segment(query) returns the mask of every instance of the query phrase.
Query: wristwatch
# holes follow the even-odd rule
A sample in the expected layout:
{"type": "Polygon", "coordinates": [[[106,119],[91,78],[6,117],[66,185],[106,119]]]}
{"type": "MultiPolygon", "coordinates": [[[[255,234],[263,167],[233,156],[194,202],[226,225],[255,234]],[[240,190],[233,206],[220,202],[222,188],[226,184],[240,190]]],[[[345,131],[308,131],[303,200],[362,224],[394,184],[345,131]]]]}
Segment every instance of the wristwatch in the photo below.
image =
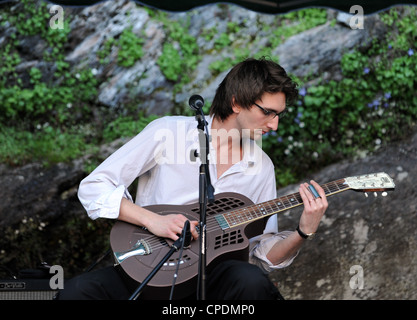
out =
{"type": "Polygon", "coordinates": [[[300,230],[299,224],[296,229],[296,230],[300,236],[304,239],[310,240],[314,238],[315,234],[316,233],[310,233],[306,234],[300,230]]]}

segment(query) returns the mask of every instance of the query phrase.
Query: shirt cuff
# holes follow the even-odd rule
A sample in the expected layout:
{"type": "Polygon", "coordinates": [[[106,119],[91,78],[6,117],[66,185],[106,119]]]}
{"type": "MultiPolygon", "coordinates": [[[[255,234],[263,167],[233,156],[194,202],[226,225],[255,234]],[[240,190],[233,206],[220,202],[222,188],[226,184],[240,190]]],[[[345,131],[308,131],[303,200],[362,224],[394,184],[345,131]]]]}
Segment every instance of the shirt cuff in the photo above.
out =
{"type": "Polygon", "coordinates": [[[121,185],[113,190],[107,193],[105,193],[96,200],[88,204],[86,208],[89,217],[94,220],[98,218],[102,218],[117,219],[119,215],[121,201],[123,197],[124,197],[132,201],[132,198],[125,186],[121,185]]]}
{"type": "Polygon", "coordinates": [[[284,239],[288,237],[293,231],[284,231],[277,233],[271,233],[263,234],[255,239],[251,244],[251,248],[249,258],[251,263],[257,265],[263,269],[267,273],[279,269],[284,268],[290,265],[298,254],[298,251],[292,256],[287,259],[276,265],[272,264],[267,258],[266,256],[275,243],[284,239]]]}

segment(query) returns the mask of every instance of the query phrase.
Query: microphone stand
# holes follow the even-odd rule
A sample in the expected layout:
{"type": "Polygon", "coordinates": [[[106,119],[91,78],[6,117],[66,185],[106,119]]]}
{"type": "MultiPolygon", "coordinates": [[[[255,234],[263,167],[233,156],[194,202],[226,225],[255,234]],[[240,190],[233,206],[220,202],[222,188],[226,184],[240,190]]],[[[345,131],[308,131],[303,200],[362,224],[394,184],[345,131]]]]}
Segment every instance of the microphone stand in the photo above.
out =
{"type": "Polygon", "coordinates": [[[134,292],[130,297],[129,300],[136,300],[144,288],[147,284],[155,275],[164,264],[172,255],[176,251],[177,251],[181,248],[187,247],[189,244],[191,235],[189,231],[190,225],[189,220],[186,220],[183,230],[180,237],[175,241],[171,247],[170,251],[168,252],[151,272],[137,288],[134,292]]]}
{"type": "Polygon", "coordinates": [[[199,179],[199,197],[200,219],[199,230],[200,248],[199,271],[197,297],[198,300],[206,300],[206,219],[207,199],[210,203],[214,202],[214,189],[211,183],[209,168],[209,162],[208,158],[209,152],[209,139],[207,125],[202,108],[197,108],[195,117],[198,122],[197,126],[199,134],[200,151],[198,154],[195,150],[194,155],[200,157],[201,161],[199,179]]]}

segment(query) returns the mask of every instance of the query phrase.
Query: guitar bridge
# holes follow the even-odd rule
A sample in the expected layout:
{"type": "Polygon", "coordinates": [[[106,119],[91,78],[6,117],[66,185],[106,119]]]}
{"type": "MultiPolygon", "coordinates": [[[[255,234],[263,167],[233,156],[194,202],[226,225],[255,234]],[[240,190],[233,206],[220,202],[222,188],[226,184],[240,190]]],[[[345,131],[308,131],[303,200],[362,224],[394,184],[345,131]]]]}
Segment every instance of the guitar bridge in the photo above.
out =
{"type": "Polygon", "coordinates": [[[130,249],[125,251],[119,252],[114,252],[114,256],[116,260],[116,265],[119,264],[128,258],[133,256],[140,255],[146,255],[151,254],[152,250],[149,244],[144,240],[138,240],[136,244],[130,249]]]}

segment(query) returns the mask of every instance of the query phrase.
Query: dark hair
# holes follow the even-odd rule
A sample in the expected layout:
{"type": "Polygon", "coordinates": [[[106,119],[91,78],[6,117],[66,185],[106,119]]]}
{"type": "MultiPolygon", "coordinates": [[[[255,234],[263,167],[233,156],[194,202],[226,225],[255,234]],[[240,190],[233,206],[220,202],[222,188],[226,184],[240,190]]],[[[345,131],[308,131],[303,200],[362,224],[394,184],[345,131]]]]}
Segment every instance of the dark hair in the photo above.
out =
{"type": "Polygon", "coordinates": [[[223,121],[233,113],[232,107],[234,98],[236,104],[244,108],[248,109],[266,93],[272,93],[283,92],[286,97],[287,104],[292,104],[298,95],[297,84],[289,77],[284,69],[278,64],[269,59],[263,58],[259,59],[249,58],[239,63],[233,67],[220,84],[217,90],[210,109],[210,114],[223,121]]]}

